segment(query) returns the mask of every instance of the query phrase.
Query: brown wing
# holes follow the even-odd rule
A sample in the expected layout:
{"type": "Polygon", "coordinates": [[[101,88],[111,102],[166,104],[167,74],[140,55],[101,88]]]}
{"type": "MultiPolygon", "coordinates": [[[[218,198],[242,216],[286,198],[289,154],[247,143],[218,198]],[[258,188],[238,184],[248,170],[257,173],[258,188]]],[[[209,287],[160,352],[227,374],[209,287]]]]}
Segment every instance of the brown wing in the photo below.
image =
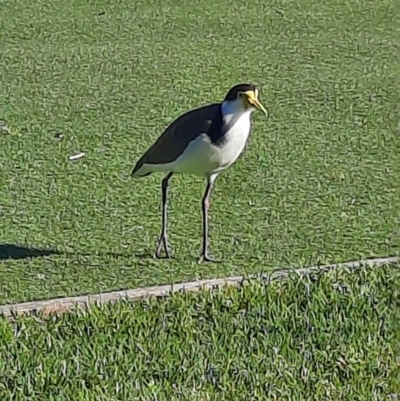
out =
{"type": "Polygon", "coordinates": [[[171,162],[177,159],[179,155],[183,153],[184,150],[194,138],[203,133],[207,133],[212,125],[213,120],[218,116],[219,108],[220,104],[211,104],[190,111],[180,116],[169,125],[155,142],[139,160],[132,171],[132,175],[141,168],[143,164],[163,164],[171,162]]]}

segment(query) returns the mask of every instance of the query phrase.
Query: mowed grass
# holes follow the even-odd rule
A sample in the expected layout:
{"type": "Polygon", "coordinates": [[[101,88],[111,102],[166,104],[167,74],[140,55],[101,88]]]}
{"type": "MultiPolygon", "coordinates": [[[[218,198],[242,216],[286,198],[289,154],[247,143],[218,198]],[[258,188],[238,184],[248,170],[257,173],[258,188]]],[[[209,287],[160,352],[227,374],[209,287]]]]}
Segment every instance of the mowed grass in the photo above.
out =
{"type": "Polygon", "coordinates": [[[0,303],[12,302],[178,281],[271,270],[276,267],[300,266],[398,253],[399,244],[398,147],[398,24],[394,2],[380,1],[336,0],[324,3],[316,0],[243,2],[236,0],[207,1],[139,0],[134,2],[70,0],[62,2],[47,0],[29,2],[18,0],[1,2],[0,116],[11,132],[0,131],[0,263],[0,303]],[[254,117],[254,130],[246,152],[237,164],[219,177],[211,200],[211,253],[223,263],[197,265],[201,242],[201,218],[200,201],[205,186],[201,178],[175,177],[171,180],[170,219],[170,240],[175,260],[161,261],[151,259],[160,229],[160,175],[136,181],[127,178],[137,159],[175,117],[192,107],[221,100],[232,84],[249,80],[261,86],[263,102],[271,114],[268,120],[258,113],[254,117]],[[60,254],[47,257],[21,258],[40,248],[56,248],[60,254]],[[67,156],[86,151],[86,158],[70,162],[67,156]]]}
{"type": "Polygon", "coordinates": [[[43,319],[38,316],[20,317],[12,322],[3,317],[0,321],[2,340],[0,351],[0,393],[2,401],[37,400],[217,400],[353,400],[361,401],[397,399],[399,388],[398,362],[399,340],[399,299],[400,277],[398,267],[387,266],[380,269],[363,268],[356,271],[337,271],[301,279],[295,274],[287,280],[264,286],[256,282],[241,288],[226,288],[215,292],[181,293],[170,298],[132,303],[119,303],[91,309],[88,313],[69,313],[57,318],[43,319]]]}

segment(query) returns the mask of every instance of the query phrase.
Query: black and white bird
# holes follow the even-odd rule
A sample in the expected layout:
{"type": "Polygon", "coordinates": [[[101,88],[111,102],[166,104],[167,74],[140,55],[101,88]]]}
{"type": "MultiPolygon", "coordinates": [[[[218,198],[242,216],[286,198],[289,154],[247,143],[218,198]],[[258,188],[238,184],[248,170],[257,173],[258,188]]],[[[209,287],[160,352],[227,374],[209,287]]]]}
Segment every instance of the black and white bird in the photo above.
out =
{"type": "Polygon", "coordinates": [[[259,91],[255,85],[246,83],[233,86],[228,92],[222,102],[203,106],[189,111],[181,115],[170,124],[153,144],[138,161],[132,171],[132,177],[144,177],[157,172],[166,174],[162,181],[162,229],[154,256],[159,258],[163,247],[167,258],[170,258],[167,234],[167,201],[169,180],[173,174],[190,174],[203,177],[208,181],[202,201],[203,229],[203,241],[202,250],[199,262],[211,261],[208,250],[208,212],[212,187],[219,174],[230,166],[237,160],[244,150],[252,129],[251,118],[253,112],[258,109],[268,116],[267,112],[259,100],[259,91]]]}

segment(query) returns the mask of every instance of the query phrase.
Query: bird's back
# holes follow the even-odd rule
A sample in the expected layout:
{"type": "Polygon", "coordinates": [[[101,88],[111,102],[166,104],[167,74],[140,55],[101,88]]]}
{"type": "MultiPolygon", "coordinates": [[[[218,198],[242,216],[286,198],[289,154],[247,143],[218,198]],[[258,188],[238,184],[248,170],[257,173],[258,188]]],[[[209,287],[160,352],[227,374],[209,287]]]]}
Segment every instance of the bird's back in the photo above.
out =
{"type": "Polygon", "coordinates": [[[215,103],[192,110],[181,115],[169,125],[149,149],[143,155],[136,164],[131,175],[137,175],[144,164],[164,164],[172,162],[178,158],[184,151],[189,144],[197,137],[202,134],[208,134],[212,136],[214,132],[220,132],[220,127],[222,123],[222,118],[220,110],[221,103],[215,103]]]}

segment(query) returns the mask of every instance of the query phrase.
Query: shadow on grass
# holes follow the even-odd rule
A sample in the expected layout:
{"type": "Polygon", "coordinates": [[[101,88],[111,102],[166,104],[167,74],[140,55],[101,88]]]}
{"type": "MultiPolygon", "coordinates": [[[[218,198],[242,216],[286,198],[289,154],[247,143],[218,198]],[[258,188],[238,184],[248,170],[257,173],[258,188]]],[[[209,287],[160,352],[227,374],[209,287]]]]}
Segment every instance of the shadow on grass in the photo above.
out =
{"type": "Polygon", "coordinates": [[[12,244],[0,244],[0,260],[12,259],[15,260],[42,257],[53,255],[61,254],[62,253],[54,249],[45,249],[31,248],[23,246],[12,244]]]}
{"type": "Polygon", "coordinates": [[[107,252],[79,253],[81,252],[62,252],[55,249],[47,248],[48,249],[31,248],[23,246],[12,244],[5,244],[0,243],[0,260],[8,260],[6,259],[18,260],[34,258],[43,257],[54,255],[61,255],[61,254],[73,256],[80,256],[87,257],[98,256],[103,257],[105,256],[115,258],[128,258],[133,257],[139,259],[143,259],[152,258],[152,254],[148,253],[141,253],[131,254],[127,253],[107,252]]]}

